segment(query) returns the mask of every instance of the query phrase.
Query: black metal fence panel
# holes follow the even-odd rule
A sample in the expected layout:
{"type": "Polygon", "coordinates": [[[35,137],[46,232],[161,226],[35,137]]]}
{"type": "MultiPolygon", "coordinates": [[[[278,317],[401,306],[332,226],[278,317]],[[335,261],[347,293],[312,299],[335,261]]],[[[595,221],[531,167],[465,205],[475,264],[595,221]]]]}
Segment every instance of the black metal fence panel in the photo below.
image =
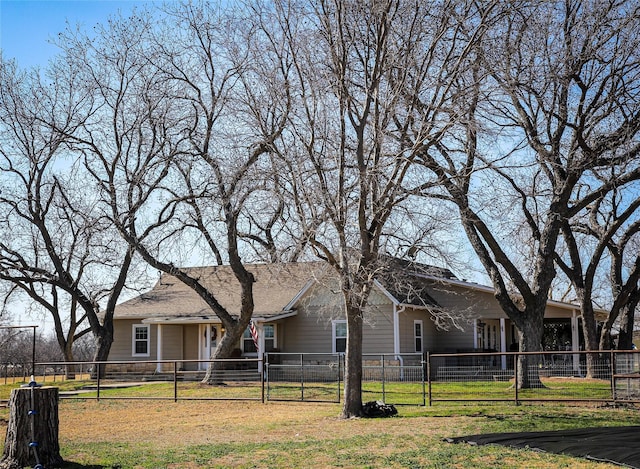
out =
{"type": "MultiPolygon", "coordinates": [[[[571,351],[428,354],[363,354],[362,402],[379,400],[394,405],[430,405],[437,402],[546,401],[581,402],[640,403],[640,351],[571,351]]],[[[320,402],[341,402],[345,370],[343,354],[268,353],[261,359],[238,359],[197,361],[123,361],[60,363],[0,364],[0,383],[9,386],[30,381],[27,371],[33,371],[35,380],[40,383],[59,383],[61,398],[92,399],[137,399],[206,400],[217,399],[274,400],[320,402]]]]}

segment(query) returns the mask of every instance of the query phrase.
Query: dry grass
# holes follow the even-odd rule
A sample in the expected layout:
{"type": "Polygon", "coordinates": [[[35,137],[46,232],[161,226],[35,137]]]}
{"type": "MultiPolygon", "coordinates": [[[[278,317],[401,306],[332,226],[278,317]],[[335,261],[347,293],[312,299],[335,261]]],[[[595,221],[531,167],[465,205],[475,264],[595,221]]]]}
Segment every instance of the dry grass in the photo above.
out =
{"type": "MultiPolygon", "coordinates": [[[[334,404],[244,402],[240,401],[182,401],[177,403],[162,401],[115,401],[63,401],[60,405],[60,441],[64,460],[77,462],[72,467],[94,467],[135,468],[156,467],[179,468],[214,467],[335,467],[352,468],[414,467],[445,468],[576,468],[603,469],[616,467],[574,458],[499,447],[476,447],[443,443],[442,438],[491,431],[535,429],[537,412],[515,407],[499,407],[488,411],[449,407],[433,408],[408,407],[400,409],[401,418],[340,420],[338,416],[340,407],[334,404]]],[[[624,418],[620,410],[559,409],[545,409],[543,418],[578,419],[594,413],[597,423],[624,418]]]]}

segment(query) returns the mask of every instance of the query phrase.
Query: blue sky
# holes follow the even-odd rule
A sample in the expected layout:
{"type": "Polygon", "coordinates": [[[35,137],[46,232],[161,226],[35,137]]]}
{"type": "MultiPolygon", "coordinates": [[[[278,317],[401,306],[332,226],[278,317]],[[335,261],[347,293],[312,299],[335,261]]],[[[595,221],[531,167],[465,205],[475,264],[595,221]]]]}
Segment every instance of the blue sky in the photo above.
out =
{"type": "Polygon", "coordinates": [[[67,20],[73,26],[79,24],[86,28],[90,28],[94,25],[106,21],[109,16],[119,11],[126,14],[135,7],[154,2],[153,0],[0,0],[0,45],[5,59],[16,58],[20,67],[46,66],[49,59],[57,53],[57,47],[47,42],[65,29],[67,20]]]}

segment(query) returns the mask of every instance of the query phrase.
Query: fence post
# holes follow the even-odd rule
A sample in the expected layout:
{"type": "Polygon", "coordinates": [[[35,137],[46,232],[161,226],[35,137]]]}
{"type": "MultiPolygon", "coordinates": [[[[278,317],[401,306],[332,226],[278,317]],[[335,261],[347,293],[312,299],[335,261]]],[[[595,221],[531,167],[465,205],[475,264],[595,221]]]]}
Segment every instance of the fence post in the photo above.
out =
{"type": "Polygon", "coordinates": [[[341,370],[342,356],[339,354],[337,354],[337,361],[338,365],[337,370],[338,370],[338,374],[337,385],[338,383],[337,390],[337,402],[340,403],[341,395],[341,370]]]}
{"type": "Polygon", "coordinates": [[[265,377],[266,369],[265,360],[265,356],[268,356],[265,352],[260,359],[260,363],[259,363],[261,371],[260,375],[261,385],[261,401],[264,405],[265,401],[265,377]]]}
{"type": "Polygon", "coordinates": [[[616,401],[615,377],[615,355],[614,350],[610,350],[610,360],[611,386],[611,390],[613,402],[615,405],[616,401]]]}
{"type": "Polygon", "coordinates": [[[100,391],[101,371],[101,367],[99,362],[96,362],[97,382],[97,401],[101,400],[100,399],[100,391]]]}
{"type": "MultiPolygon", "coordinates": [[[[264,373],[266,373],[266,400],[270,400],[270,386],[269,365],[269,356],[267,352],[266,357],[266,362],[264,365],[264,373]]],[[[263,378],[264,380],[264,375],[263,378]]]]}
{"type": "Polygon", "coordinates": [[[173,374],[174,394],[174,402],[177,402],[178,398],[177,369],[178,369],[177,365],[177,361],[173,361],[173,374]]]}
{"type": "Polygon", "coordinates": [[[386,399],[385,378],[385,363],[384,354],[381,355],[382,373],[382,401],[386,403],[386,399]]]}
{"type": "Polygon", "coordinates": [[[514,358],[514,379],[515,401],[515,405],[517,406],[519,405],[518,394],[518,384],[519,362],[519,353],[515,353],[514,358]]]}
{"type": "Polygon", "coordinates": [[[300,353],[300,369],[301,373],[300,377],[301,383],[301,401],[304,401],[304,354],[300,353]]]}
{"type": "Polygon", "coordinates": [[[432,390],[431,369],[431,357],[430,352],[427,352],[427,357],[426,368],[428,387],[428,398],[429,406],[432,406],[432,390]]]}

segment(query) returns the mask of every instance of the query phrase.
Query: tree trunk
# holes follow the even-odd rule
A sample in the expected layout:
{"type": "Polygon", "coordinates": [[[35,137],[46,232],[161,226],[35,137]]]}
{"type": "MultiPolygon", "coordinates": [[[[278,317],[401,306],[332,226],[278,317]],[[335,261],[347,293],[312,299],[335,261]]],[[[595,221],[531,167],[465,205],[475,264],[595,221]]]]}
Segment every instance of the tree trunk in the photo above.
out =
{"type": "MultiPolygon", "coordinates": [[[[579,292],[582,314],[582,321],[585,344],[586,351],[597,351],[599,348],[599,337],[597,331],[597,327],[590,293],[579,292]]],[[[602,377],[602,369],[598,366],[600,353],[588,353],[586,356],[586,378],[597,378],[602,377]]]]}
{"type": "Polygon", "coordinates": [[[631,350],[633,347],[633,335],[635,316],[635,310],[639,302],[640,296],[636,294],[631,302],[627,303],[622,309],[620,317],[620,328],[617,349],[620,350],[631,350]]]}
{"type": "Polygon", "coordinates": [[[9,404],[10,413],[3,456],[0,462],[0,469],[14,469],[26,467],[61,467],[64,462],[59,453],[58,430],[58,388],[54,387],[25,387],[12,390],[9,404]]]}
{"type": "MultiPolygon", "coordinates": [[[[542,340],[544,328],[543,323],[543,318],[538,315],[530,315],[531,319],[522,321],[518,328],[520,348],[519,352],[538,352],[542,351],[542,340]]],[[[542,362],[541,355],[536,354],[532,355],[526,354],[518,355],[518,364],[517,385],[518,389],[539,388],[544,387],[540,379],[539,371],[542,362]]]]}
{"type": "MultiPolygon", "coordinates": [[[[113,342],[113,332],[112,328],[102,327],[100,333],[96,337],[96,345],[97,345],[93,360],[96,362],[100,362],[107,361],[109,356],[111,346],[113,342]]],[[[91,378],[96,380],[97,376],[97,369],[100,369],[100,378],[104,378],[106,371],[106,367],[102,366],[98,367],[94,365],[91,378]]]]}
{"type": "Polygon", "coordinates": [[[63,354],[64,360],[67,364],[65,366],[65,378],[68,380],[74,380],[76,377],[76,367],[73,363],[75,360],[72,349],[66,347],[63,354]]]}
{"type": "Polygon", "coordinates": [[[341,416],[343,418],[359,417],[363,415],[362,410],[362,342],[363,332],[362,328],[363,324],[362,311],[358,307],[351,305],[347,305],[346,309],[347,319],[347,338],[345,362],[344,397],[344,401],[341,416]]]}
{"type": "Polygon", "coordinates": [[[204,377],[201,384],[218,385],[223,384],[224,379],[224,371],[229,366],[229,362],[219,361],[214,361],[218,359],[225,359],[231,357],[233,351],[237,346],[246,327],[243,328],[240,324],[233,325],[225,324],[225,333],[221,338],[215,350],[210,358],[214,360],[209,363],[204,377]]]}

